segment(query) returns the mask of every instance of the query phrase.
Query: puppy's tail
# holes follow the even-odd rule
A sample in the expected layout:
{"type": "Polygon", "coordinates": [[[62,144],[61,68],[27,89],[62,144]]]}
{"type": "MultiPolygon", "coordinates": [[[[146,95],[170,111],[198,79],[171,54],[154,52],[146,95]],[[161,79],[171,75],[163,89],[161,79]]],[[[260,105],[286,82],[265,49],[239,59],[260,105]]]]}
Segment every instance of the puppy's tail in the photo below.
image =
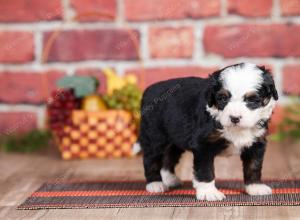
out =
{"type": "Polygon", "coordinates": [[[132,150],[132,154],[135,155],[139,154],[142,150],[141,146],[139,142],[136,142],[133,146],[132,150]]]}

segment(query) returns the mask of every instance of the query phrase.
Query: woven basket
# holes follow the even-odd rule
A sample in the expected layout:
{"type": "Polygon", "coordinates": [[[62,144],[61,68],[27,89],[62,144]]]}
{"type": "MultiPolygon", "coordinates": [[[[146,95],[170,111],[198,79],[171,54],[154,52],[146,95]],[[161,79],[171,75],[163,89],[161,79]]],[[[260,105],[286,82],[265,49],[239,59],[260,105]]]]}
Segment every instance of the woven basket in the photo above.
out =
{"type": "MultiPolygon", "coordinates": [[[[87,158],[109,158],[132,157],[132,147],[137,139],[137,129],[132,116],[130,113],[122,110],[112,110],[97,112],[89,112],[78,110],[72,111],[71,122],[63,127],[63,132],[59,133],[53,131],[55,140],[58,146],[62,156],[62,158],[68,160],[78,158],[82,159],[87,158]]],[[[54,41],[60,34],[62,30],[59,29],[53,32],[45,46],[43,53],[43,62],[46,62],[50,51],[54,41]]],[[[78,20],[83,17],[88,16],[99,16],[108,18],[114,16],[109,14],[99,12],[95,13],[87,13],[76,16],[73,20],[78,20]]],[[[139,44],[133,31],[130,29],[125,28],[128,32],[131,39],[135,46],[139,55],[139,44]]],[[[47,75],[44,74],[43,86],[45,89],[45,98],[49,97],[48,82],[47,75]]],[[[144,81],[142,73],[142,77],[140,80],[140,86],[143,87],[144,81]]],[[[141,66],[143,66],[141,59],[139,59],[141,66]]]]}
{"type": "Polygon", "coordinates": [[[62,135],[55,135],[63,159],[73,159],[78,158],[82,159],[89,158],[109,158],[132,157],[132,145],[137,141],[137,130],[131,114],[122,110],[113,110],[98,112],[88,112],[79,110],[77,111],[73,111],[72,116],[72,123],[68,125],[64,126],[62,135]]]}

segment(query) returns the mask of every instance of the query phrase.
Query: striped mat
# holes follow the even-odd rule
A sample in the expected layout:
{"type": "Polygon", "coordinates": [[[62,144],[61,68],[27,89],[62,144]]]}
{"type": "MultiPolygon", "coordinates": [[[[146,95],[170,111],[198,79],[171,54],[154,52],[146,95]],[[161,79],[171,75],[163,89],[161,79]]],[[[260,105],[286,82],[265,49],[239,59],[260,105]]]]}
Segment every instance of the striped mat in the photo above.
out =
{"type": "Polygon", "coordinates": [[[99,181],[62,181],[48,182],[44,184],[35,192],[22,204],[17,209],[51,209],[74,208],[110,208],[151,207],[190,207],[227,206],[291,206],[300,205],[300,179],[298,180],[266,180],[265,183],[272,187],[273,191],[273,195],[259,196],[250,196],[245,194],[243,188],[243,182],[239,180],[219,180],[215,183],[221,191],[226,194],[226,199],[222,201],[209,202],[205,201],[199,201],[195,199],[195,191],[192,187],[191,182],[185,182],[183,187],[164,193],[152,194],[145,191],[145,181],[119,181],[115,182],[99,181]]]}

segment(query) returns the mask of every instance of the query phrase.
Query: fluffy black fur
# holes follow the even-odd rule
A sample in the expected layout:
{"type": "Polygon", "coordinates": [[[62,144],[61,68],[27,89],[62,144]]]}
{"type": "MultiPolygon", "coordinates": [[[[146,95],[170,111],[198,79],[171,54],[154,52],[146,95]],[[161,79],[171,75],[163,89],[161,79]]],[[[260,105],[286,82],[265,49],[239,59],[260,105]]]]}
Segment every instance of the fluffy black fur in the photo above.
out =
{"type": "MultiPolygon", "coordinates": [[[[145,174],[147,182],[161,181],[160,170],[164,168],[172,172],[179,160],[182,153],[187,150],[192,152],[194,156],[194,173],[196,180],[203,182],[211,182],[214,178],[214,158],[225,149],[229,146],[229,142],[221,137],[217,129],[222,128],[220,124],[212,118],[206,110],[207,105],[211,106],[215,105],[220,109],[224,108],[229,94],[222,94],[222,86],[219,79],[222,70],[214,72],[209,78],[198,78],[194,77],[174,79],[157,83],[147,88],[143,95],[142,104],[142,110],[141,127],[139,141],[142,147],[144,154],[144,164],[145,174]]],[[[241,154],[244,170],[244,178],[246,184],[259,182],[261,177],[261,171],[266,142],[264,137],[260,137],[250,148],[244,149],[241,154]]],[[[272,77],[265,75],[263,85],[260,91],[259,99],[253,108],[265,104],[264,100],[273,97],[277,100],[278,98],[272,77]]],[[[267,127],[267,122],[264,122],[263,127],[267,127]]],[[[262,69],[268,74],[266,70],[262,69]]]]}

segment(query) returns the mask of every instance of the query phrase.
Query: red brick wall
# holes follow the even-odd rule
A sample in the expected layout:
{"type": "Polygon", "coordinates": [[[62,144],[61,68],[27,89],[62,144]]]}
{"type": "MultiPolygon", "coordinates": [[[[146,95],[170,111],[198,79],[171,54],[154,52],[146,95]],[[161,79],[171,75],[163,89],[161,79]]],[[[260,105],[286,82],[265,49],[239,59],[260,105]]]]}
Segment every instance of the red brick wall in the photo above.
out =
{"type": "Polygon", "coordinates": [[[0,133],[6,133],[44,125],[43,105],[47,99],[47,91],[53,89],[55,81],[64,74],[90,74],[98,76],[105,81],[100,69],[107,66],[114,68],[121,74],[129,72],[135,73],[144,80],[143,84],[148,85],[159,80],[188,75],[206,76],[215,69],[234,63],[244,61],[267,65],[273,71],[282,101],[288,95],[300,95],[300,0],[294,0],[67,0],[12,0],[0,2],[0,133]],[[49,42],[53,42],[52,47],[48,48],[49,42]],[[145,69],[141,70],[141,60],[145,69]],[[47,61],[43,61],[46,53],[47,61]]]}

